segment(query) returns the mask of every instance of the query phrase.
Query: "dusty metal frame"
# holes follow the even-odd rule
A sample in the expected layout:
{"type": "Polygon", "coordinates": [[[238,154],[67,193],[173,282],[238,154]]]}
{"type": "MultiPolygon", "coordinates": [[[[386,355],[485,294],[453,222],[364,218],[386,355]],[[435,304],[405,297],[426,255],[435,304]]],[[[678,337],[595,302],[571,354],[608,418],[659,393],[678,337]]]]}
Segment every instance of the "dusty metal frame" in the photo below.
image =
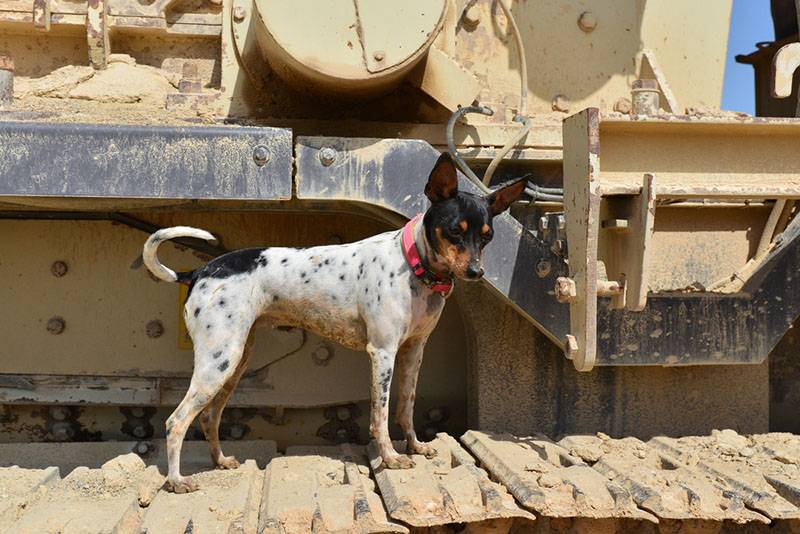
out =
{"type": "MultiPolygon", "coordinates": [[[[646,297],[649,241],[653,234],[654,200],[698,198],[730,199],[800,198],[800,168],[795,157],[765,158],[751,174],[736,168],[721,155],[708,154],[703,162],[705,174],[700,181],[690,180],[661,157],[648,153],[642,141],[655,127],[659,134],[725,136],[752,143],[770,133],[775,152],[800,137],[800,121],[752,118],[738,121],[704,121],[680,116],[644,121],[604,119],[596,108],[586,109],[564,121],[564,181],[570,278],[560,282],[562,300],[570,304],[570,332],[565,341],[566,354],[580,371],[598,365],[759,363],[764,360],[800,313],[800,297],[790,283],[800,264],[800,243],[797,239],[799,221],[794,221],[741,291],[736,294],[663,292],[646,297]],[[616,252],[619,259],[598,257],[599,234],[603,231],[614,231],[623,226],[629,233],[616,252]],[[624,166],[623,144],[639,144],[652,168],[635,170],[624,166]],[[630,204],[630,219],[603,220],[605,201],[612,197],[630,204]],[[607,173],[601,172],[601,146],[605,137],[615,140],[607,157],[613,163],[607,173]],[[603,260],[607,279],[598,275],[603,260]],[[612,286],[616,291],[603,291],[612,286]]],[[[741,154],[742,163],[759,148],[749,147],[750,154],[741,154]]]]}
{"type": "Polygon", "coordinates": [[[0,121],[0,197],[36,197],[169,199],[214,200],[284,200],[292,198],[292,134],[290,130],[277,128],[129,126],[119,125],[73,124],[0,121]]]}

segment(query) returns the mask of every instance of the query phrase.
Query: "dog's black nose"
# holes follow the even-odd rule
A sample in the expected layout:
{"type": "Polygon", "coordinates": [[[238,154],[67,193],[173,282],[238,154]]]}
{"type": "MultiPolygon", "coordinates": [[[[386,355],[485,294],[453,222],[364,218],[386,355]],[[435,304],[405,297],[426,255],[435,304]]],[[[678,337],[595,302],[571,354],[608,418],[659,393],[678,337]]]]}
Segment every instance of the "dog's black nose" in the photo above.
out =
{"type": "Polygon", "coordinates": [[[484,273],[484,271],[482,267],[475,265],[470,265],[467,267],[466,274],[467,278],[471,279],[476,280],[482,277],[484,273]]]}

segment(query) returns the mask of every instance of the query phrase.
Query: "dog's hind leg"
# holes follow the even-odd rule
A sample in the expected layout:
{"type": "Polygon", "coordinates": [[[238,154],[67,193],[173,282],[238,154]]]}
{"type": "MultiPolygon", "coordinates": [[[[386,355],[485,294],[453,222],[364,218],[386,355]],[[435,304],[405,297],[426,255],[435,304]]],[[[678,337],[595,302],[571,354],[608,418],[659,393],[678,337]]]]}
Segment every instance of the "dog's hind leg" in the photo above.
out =
{"type": "Polygon", "coordinates": [[[221,449],[219,438],[219,428],[222,413],[230,397],[248,366],[254,343],[255,328],[252,328],[244,348],[242,357],[235,371],[212,401],[202,412],[199,419],[200,425],[208,443],[212,461],[218,469],[237,469],[239,464],[234,456],[225,456],[221,449]]]}
{"type": "Polygon", "coordinates": [[[181,476],[180,471],[180,454],[183,441],[188,428],[200,412],[208,406],[221,391],[237,370],[242,358],[249,328],[238,330],[234,329],[226,331],[225,336],[214,339],[204,335],[193,339],[195,343],[195,366],[190,385],[185,397],[166,422],[168,467],[167,487],[178,494],[194,491],[198,488],[190,478],[181,476]]]}
{"type": "Polygon", "coordinates": [[[413,423],[413,416],[417,383],[420,367],[422,362],[425,340],[415,340],[409,342],[400,348],[397,359],[396,370],[398,385],[398,398],[396,420],[403,431],[406,438],[407,450],[409,454],[416,453],[424,455],[429,459],[437,455],[436,450],[429,444],[420,442],[417,438],[413,423]]]}

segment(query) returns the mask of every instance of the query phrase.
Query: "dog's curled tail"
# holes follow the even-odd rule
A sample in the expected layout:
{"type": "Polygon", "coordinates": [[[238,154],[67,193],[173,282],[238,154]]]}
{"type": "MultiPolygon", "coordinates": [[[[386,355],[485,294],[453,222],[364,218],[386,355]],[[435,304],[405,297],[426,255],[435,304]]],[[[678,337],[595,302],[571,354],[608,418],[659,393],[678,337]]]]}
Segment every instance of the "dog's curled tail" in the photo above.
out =
{"type": "Polygon", "coordinates": [[[153,275],[162,280],[169,282],[174,282],[179,281],[179,274],[161,264],[157,257],[157,250],[160,244],[164,241],[176,238],[187,237],[202,239],[211,242],[216,241],[216,238],[208,232],[200,229],[183,226],[177,226],[159,230],[152,234],[145,243],[143,249],[143,262],[153,275]]]}

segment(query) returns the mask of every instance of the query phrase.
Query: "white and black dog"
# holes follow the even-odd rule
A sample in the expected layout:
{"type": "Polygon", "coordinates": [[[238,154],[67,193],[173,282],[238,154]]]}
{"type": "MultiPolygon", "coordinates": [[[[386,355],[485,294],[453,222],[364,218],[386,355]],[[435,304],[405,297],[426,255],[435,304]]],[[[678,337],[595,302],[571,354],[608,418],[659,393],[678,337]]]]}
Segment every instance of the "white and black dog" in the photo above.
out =
{"type": "Polygon", "coordinates": [[[511,183],[484,197],[458,191],[456,168],[446,153],[439,158],[430,175],[424,191],[432,204],[423,217],[415,217],[404,229],[388,232],[355,243],[302,249],[280,248],[255,248],[239,250],[220,256],[193,272],[176,273],[158,262],[156,254],[160,242],[184,236],[214,241],[212,234],[186,226],[157,230],[144,244],[143,259],[149,270],[161,280],[191,284],[183,315],[195,349],[193,377],[184,399],[167,420],[168,488],[179,493],[197,490],[191,479],[180,475],[180,451],[186,431],[198,414],[215,466],[226,469],[238,467],[236,459],[222,454],[218,434],[221,413],[248,364],[252,345],[251,329],[256,323],[303,328],[356,350],[367,350],[371,361],[371,403],[370,430],[387,468],[412,468],[412,459],[394,451],[388,428],[389,389],[396,365],[399,376],[398,423],[406,437],[408,451],[432,457],[436,450],[417,439],[412,419],[418,373],[425,344],[438,321],[454,278],[476,280],[482,276],[481,255],[483,247],[493,238],[492,218],[507,209],[524,191],[525,179],[511,183]]]}

